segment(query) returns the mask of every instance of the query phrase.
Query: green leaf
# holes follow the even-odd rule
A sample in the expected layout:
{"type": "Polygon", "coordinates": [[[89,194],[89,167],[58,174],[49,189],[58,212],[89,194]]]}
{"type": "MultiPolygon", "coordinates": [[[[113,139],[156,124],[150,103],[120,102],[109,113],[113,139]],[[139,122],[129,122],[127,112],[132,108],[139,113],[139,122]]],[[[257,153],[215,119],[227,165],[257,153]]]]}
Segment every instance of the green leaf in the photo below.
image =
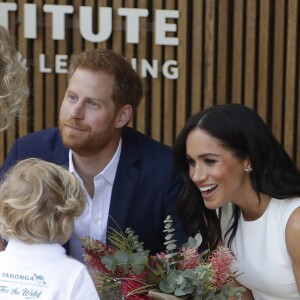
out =
{"type": "Polygon", "coordinates": [[[171,217],[169,214],[165,219],[164,222],[165,223],[172,222],[171,217]]]}
{"type": "Polygon", "coordinates": [[[134,253],[130,255],[128,260],[128,264],[130,264],[132,268],[132,271],[137,275],[139,275],[144,271],[148,264],[148,258],[142,254],[140,253],[134,253]]]}
{"type": "Polygon", "coordinates": [[[131,268],[132,266],[132,271],[137,275],[143,274],[142,273],[145,269],[146,268],[142,265],[132,265],[131,268]]]}
{"type": "Polygon", "coordinates": [[[180,274],[179,276],[178,274],[177,280],[176,280],[178,285],[181,285],[184,281],[184,277],[180,274]]]}
{"type": "Polygon", "coordinates": [[[166,235],[165,239],[168,240],[169,240],[175,235],[173,234],[169,234],[167,235],[166,235]]]}
{"type": "Polygon", "coordinates": [[[125,273],[128,273],[129,269],[128,261],[129,257],[129,255],[126,251],[120,250],[119,250],[115,253],[114,258],[117,264],[118,265],[123,268],[125,273]]]}
{"type": "Polygon", "coordinates": [[[169,230],[172,226],[172,224],[171,223],[167,223],[165,226],[166,231],[165,229],[164,232],[168,232],[168,228],[169,230]]]}
{"type": "Polygon", "coordinates": [[[172,244],[170,243],[175,244],[176,242],[176,240],[167,240],[169,241],[165,241],[164,244],[165,245],[172,244]]]}
{"type": "Polygon", "coordinates": [[[193,271],[195,270],[187,269],[183,271],[183,276],[186,278],[190,279],[192,281],[196,280],[198,276],[196,275],[198,274],[193,271]]]}
{"type": "Polygon", "coordinates": [[[178,253],[179,252],[175,252],[173,253],[169,253],[165,255],[166,259],[169,259],[175,257],[178,253]]]}
{"type": "Polygon", "coordinates": [[[116,269],[117,264],[115,259],[112,257],[108,255],[104,255],[106,256],[101,257],[101,261],[105,266],[107,269],[114,273],[116,269]]]}
{"type": "Polygon", "coordinates": [[[169,282],[163,278],[162,278],[159,283],[159,287],[162,292],[165,293],[171,294],[172,293],[175,291],[175,287],[174,284],[173,284],[169,282]]]}
{"type": "Polygon", "coordinates": [[[146,266],[147,266],[148,262],[148,257],[144,255],[141,253],[134,253],[129,255],[128,263],[133,264],[140,264],[146,266]]]}
{"type": "Polygon", "coordinates": [[[175,250],[177,248],[175,244],[168,244],[166,247],[166,249],[170,251],[171,250],[175,250]]]}
{"type": "Polygon", "coordinates": [[[186,295],[186,294],[182,289],[178,288],[174,291],[174,295],[179,297],[182,296],[186,295]]]}
{"type": "Polygon", "coordinates": [[[199,233],[198,232],[194,238],[193,237],[189,237],[187,243],[182,246],[186,248],[190,247],[194,247],[197,248],[201,245],[202,241],[202,235],[199,233]]]}

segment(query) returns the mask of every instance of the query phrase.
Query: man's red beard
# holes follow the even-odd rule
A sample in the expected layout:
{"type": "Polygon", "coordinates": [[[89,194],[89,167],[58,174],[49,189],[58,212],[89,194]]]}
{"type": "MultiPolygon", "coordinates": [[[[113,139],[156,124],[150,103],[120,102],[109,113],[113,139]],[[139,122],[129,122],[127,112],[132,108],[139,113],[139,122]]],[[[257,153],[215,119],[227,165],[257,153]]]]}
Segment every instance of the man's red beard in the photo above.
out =
{"type": "Polygon", "coordinates": [[[104,131],[94,133],[89,126],[85,126],[78,124],[72,120],[68,119],[64,120],[59,122],[59,126],[60,132],[64,146],[70,149],[76,153],[81,156],[90,156],[98,153],[109,143],[113,136],[114,129],[111,129],[109,125],[104,131]],[[77,135],[76,132],[71,132],[64,126],[70,126],[83,131],[79,131],[77,135]]]}

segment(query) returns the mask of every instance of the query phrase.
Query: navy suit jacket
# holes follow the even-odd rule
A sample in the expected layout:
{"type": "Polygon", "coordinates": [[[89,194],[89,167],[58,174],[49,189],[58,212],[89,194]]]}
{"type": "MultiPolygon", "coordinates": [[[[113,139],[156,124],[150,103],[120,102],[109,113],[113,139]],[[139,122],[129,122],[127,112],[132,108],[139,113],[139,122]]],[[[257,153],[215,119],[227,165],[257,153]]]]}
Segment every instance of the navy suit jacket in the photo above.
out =
{"type": "MultiPolygon", "coordinates": [[[[176,231],[175,238],[179,246],[186,242],[187,238],[181,230],[173,211],[175,202],[181,188],[182,183],[174,168],[172,151],[171,148],[156,141],[131,128],[126,128],[123,133],[122,138],[122,146],[120,158],[113,187],[109,212],[110,216],[108,223],[108,228],[116,228],[116,223],[123,231],[128,227],[132,228],[144,244],[145,249],[150,249],[152,254],[165,250],[164,241],[164,219],[170,214],[173,218],[176,231]]],[[[68,156],[69,150],[63,146],[60,134],[58,128],[52,128],[30,134],[16,140],[5,161],[0,170],[1,178],[7,169],[19,160],[31,157],[35,157],[61,165],[68,166],[68,156]]]]}

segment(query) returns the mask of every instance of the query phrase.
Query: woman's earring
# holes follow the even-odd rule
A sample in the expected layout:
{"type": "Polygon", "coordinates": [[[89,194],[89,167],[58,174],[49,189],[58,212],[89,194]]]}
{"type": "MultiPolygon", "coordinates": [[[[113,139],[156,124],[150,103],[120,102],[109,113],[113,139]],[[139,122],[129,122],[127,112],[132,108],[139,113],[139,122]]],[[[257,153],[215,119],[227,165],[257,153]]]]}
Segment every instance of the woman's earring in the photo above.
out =
{"type": "Polygon", "coordinates": [[[244,169],[247,174],[248,174],[252,173],[252,169],[253,168],[249,167],[244,169]]]}

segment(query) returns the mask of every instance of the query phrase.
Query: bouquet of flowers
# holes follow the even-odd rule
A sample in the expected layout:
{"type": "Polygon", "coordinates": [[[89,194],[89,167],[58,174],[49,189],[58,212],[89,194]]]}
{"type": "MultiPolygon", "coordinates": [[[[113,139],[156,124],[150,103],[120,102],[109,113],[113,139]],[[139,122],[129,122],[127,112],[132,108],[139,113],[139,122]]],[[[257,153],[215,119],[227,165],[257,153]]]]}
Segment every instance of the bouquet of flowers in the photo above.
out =
{"type": "Polygon", "coordinates": [[[82,239],[85,253],[85,260],[88,266],[93,272],[93,278],[102,300],[109,299],[143,300],[158,299],[201,299],[205,300],[214,299],[226,299],[230,296],[242,297],[243,287],[233,287],[229,284],[236,277],[236,273],[232,273],[229,268],[234,259],[230,250],[222,246],[211,252],[198,253],[198,249],[202,242],[202,236],[198,233],[194,238],[190,237],[187,242],[178,251],[173,236],[172,219],[168,216],[165,221],[165,240],[166,252],[154,255],[149,255],[149,250],[145,250],[137,235],[128,227],[125,232],[112,230],[108,237],[111,246],[88,237],[82,239]]]}

